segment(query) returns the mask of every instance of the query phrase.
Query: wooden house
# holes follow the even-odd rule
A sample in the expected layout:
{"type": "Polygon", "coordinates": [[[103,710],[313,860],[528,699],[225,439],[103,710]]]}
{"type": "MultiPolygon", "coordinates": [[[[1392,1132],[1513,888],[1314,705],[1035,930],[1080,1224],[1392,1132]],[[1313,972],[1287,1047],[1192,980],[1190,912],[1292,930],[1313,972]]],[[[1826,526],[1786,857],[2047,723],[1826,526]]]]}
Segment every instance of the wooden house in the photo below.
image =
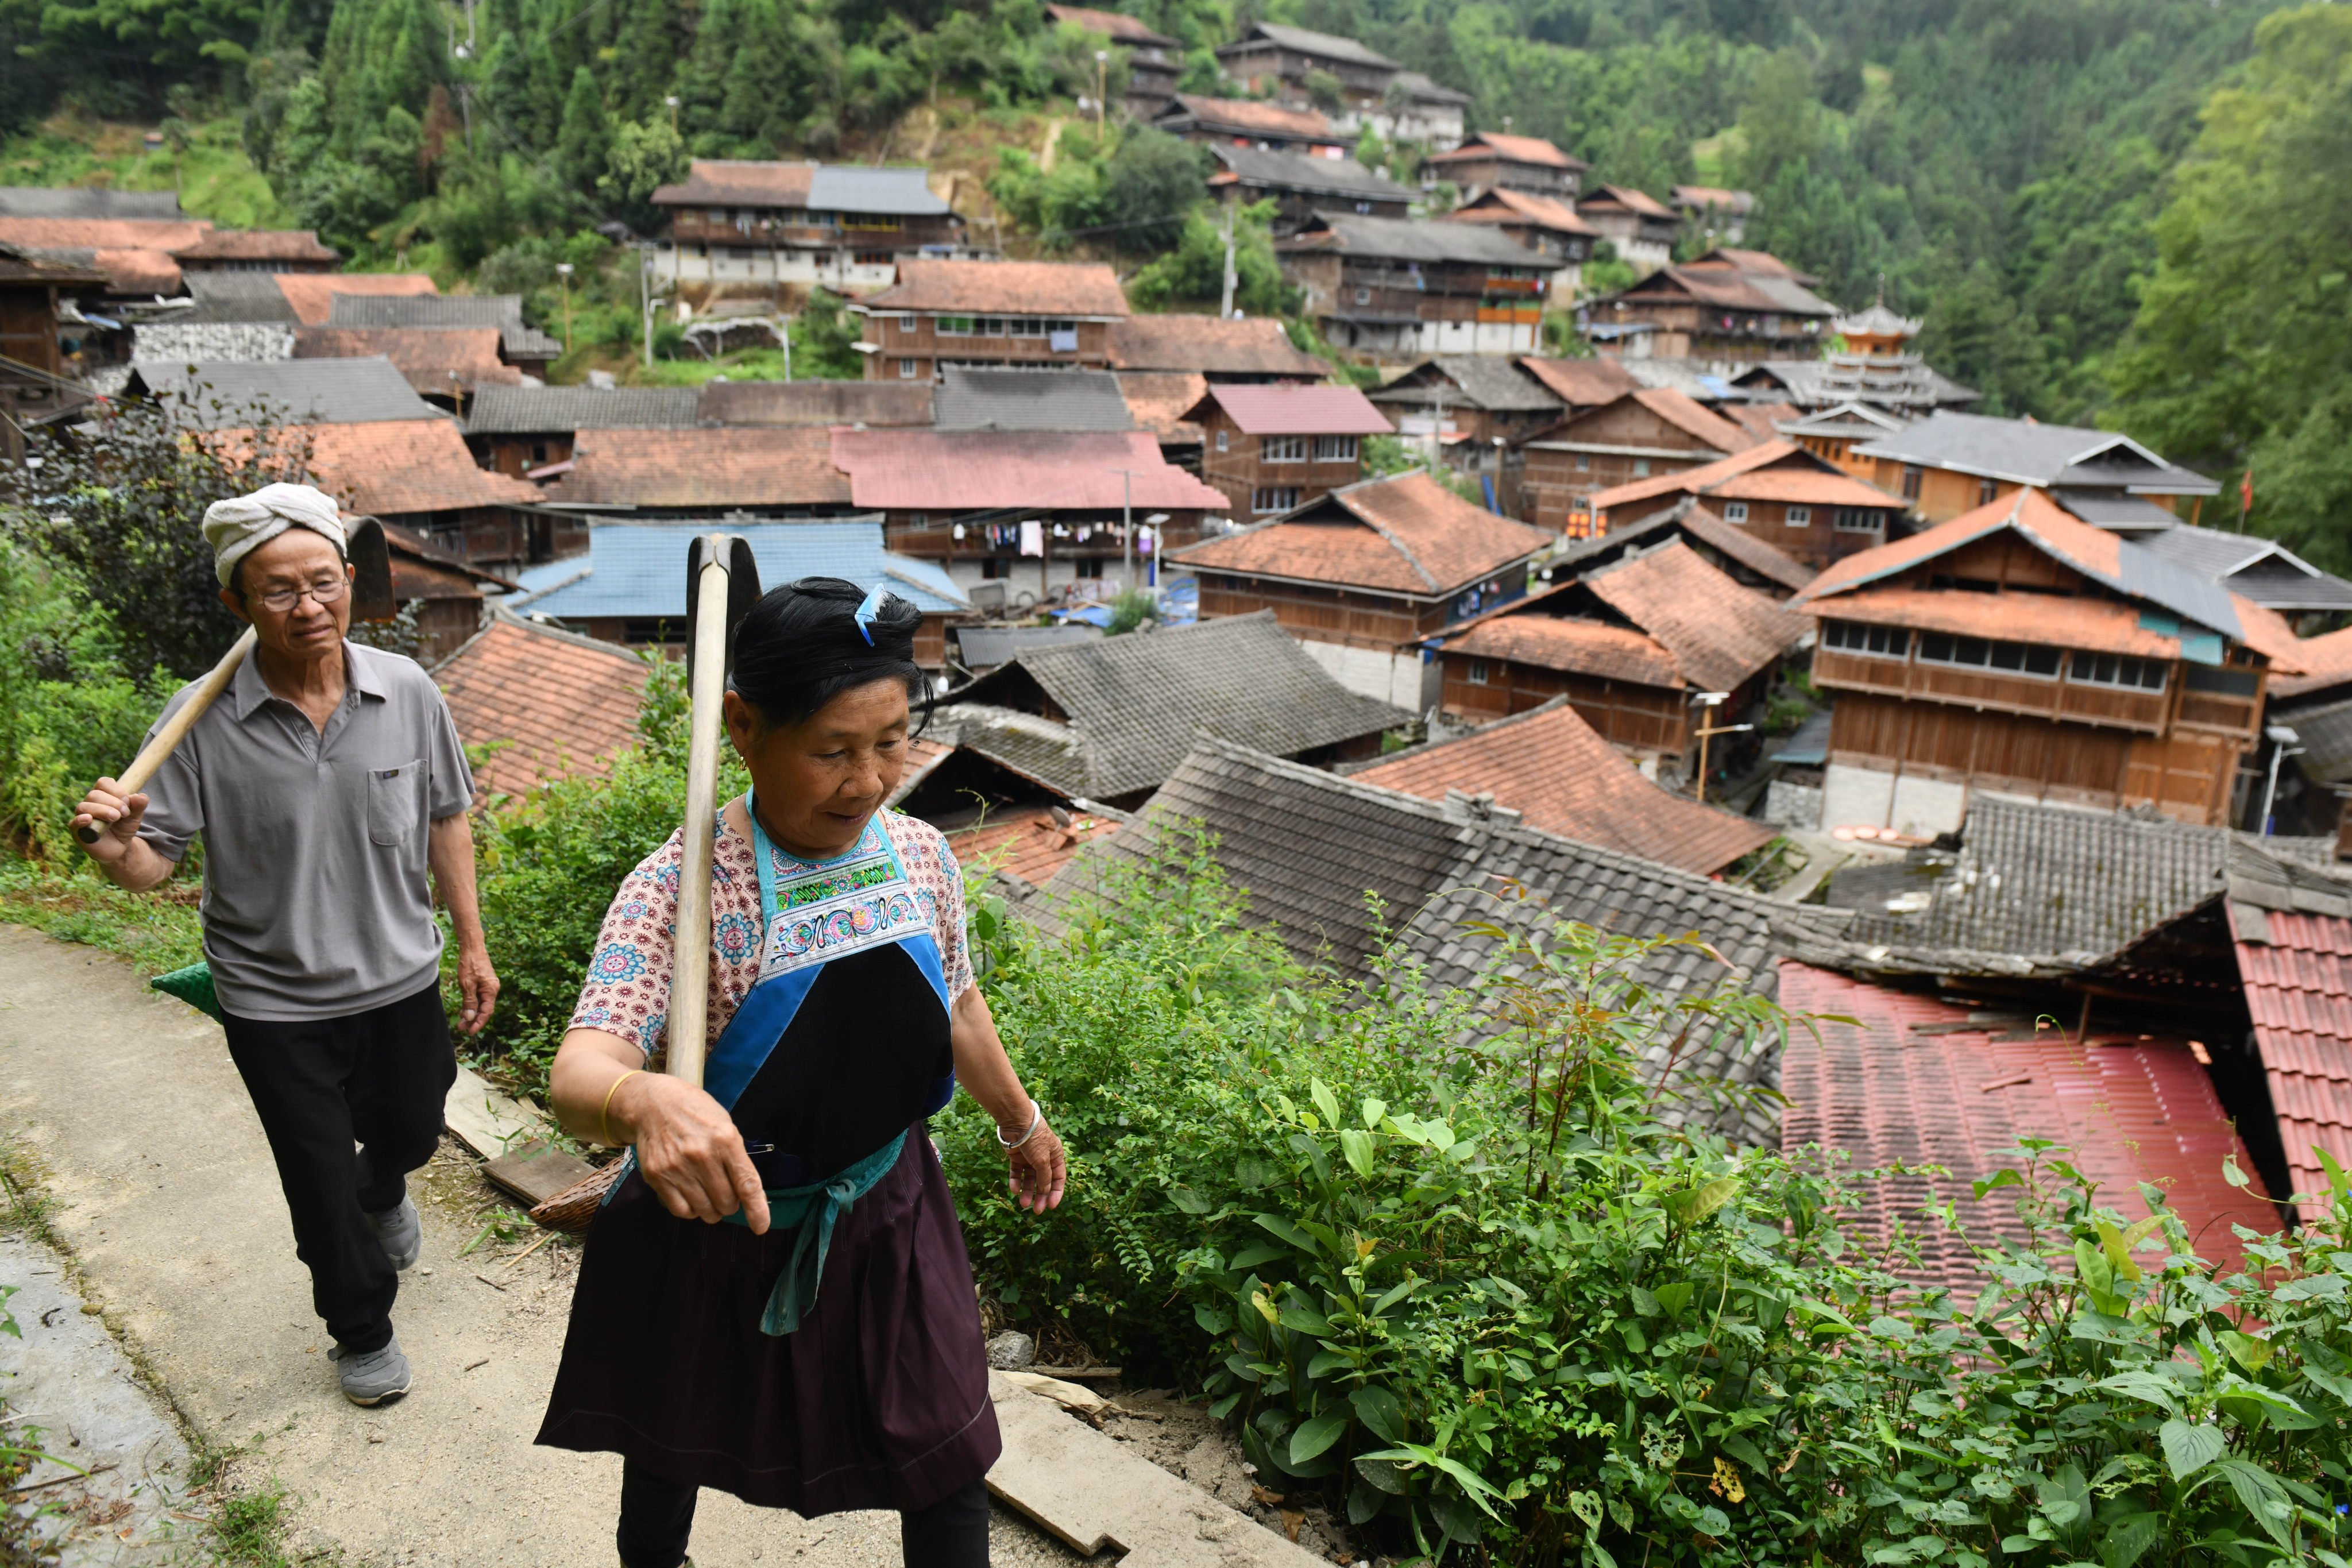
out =
{"type": "Polygon", "coordinates": [[[1601,235],[1577,214],[1571,203],[1556,197],[1500,187],[1482,192],[1444,216],[1444,221],[1488,226],[1546,258],[1552,266],[1548,290],[1553,302],[1562,307],[1572,305],[1581,290],[1582,266],[1601,235]]]}
{"type": "Polygon", "coordinates": [[[849,307],[863,321],[859,351],[866,360],[866,380],[932,381],[942,363],[1108,367],[1110,329],[1129,313],[1114,269],[1105,264],[910,259],[898,268],[898,285],[849,307]]]}
{"type": "Polygon", "coordinates": [[[47,416],[88,401],[86,395],[68,388],[68,371],[58,329],[62,306],[69,314],[79,314],[73,302],[78,296],[94,300],[109,288],[108,275],[99,269],[40,258],[0,243],[0,391],[8,400],[9,417],[0,420],[0,459],[13,463],[24,457],[21,422],[47,416]]]}
{"type": "Polygon", "coordinates": [[[1668,204],[1682,216],[1687,232],[1706,246],[1726,245],[1738,246],[1743,242],[1745,225],[1754,209],[1756,199],[1752,193],[1741,190],[1685,184],[1673,186],[1668,204]]]}
{"type": "Polygon", "coordinates": [[[1304,290],[1306,310],[1332,346],[1387,357],[1443,353],[1523,353],[1538,346],[1543,295],[1552,268],[1544,258],[1488,226],[1350,216],[1325,212],[1311,226],[1276,244],[1286,280],[1304,290]]]}
{"type": "Polygon", "coordinates": [[[1575,413],[1521,441],[1523,516],[1531,522],[1572,539],[1595,533],[1592,496],[1621,485],[1699,468],[1758,444],[1748,431],[1673,388],[1636,388],[1599,407],[1575,413]]]}
{"type": "Polygon", "coordinates": [[[2301,650],[2280,616],[2209,580],[2082,521],[2030,488],[1905,539],[1838,562],[1792,601],[1822,625],[1811,678],[1837,697],[1824,786],[1823,826],[1872,825],[1933,832],[1958,826],[1973,791],[2086,806],[2150,805],[2179,821],[2227,825],[2242,758],[2255,742],[2271,671],[2301,672],[2301,650]]]}
{"type": "Polygon", "coordinates": [[[1106,38],[1127,68],[1128,82],[1124,103],[1130,119],[1140,121],[1149,120],[1172,101],[1184,62],[1181,41],[1155,31],[1138,19],[1119,13],[1074,5],[1050,4],[1044,8],[1050,18],[1106,38]]]}
{"type": "Polygon", "coordinates": [[[1351,157],[1316,157],[1298,153],[1211,142],[1209,150],[1219,167],[1207,182],[1211,195],[1222,202],[1251,205],[1270,200],[1276,205],[1271,230],[1277,239],[1311,225],[1318,212],[1332,211],[1397,219],[1405,218],[1415,192],[1373,172],[1351,157]]]}
{"type": "Polygon", "coordinates": [[[1840,312],[1806,286],[1817,280],[1764,252],[1721,247],[1689,263],[1662,266],[1620,293],[1592,301],[1580,312],[1580,322],[1596,342],[1613,338],[1624,356],[1698,360],[1724,364],[1769,359],[1799,359],[1816,353],[1840,312]]]}
{"type": "Polygon", "coordinates": [[[1602,184],[1577,198],[1577,213],[1613,246],[1618,257],[1643,275],[1668,265],[1682,226],[1676,214],[1639,189],[1602,184]]]}
{"type": "MultiPolygon", "coordinates": [[[[1809,630],[1805,618],[1733,580],[1676,539],[1475,617],[1446,631],[1442,646],[1442,708],[1450,716],[1479,723],[1530,710],[1561,697],[1609,742],[1669,773],[1686,777],[1696,765],[1699,727],[1748,721],[1760,708],[1781,660],[1809,630]],[[1719,706],[1698,703],[1699,693],[1727,693],[1719,706]]],[[[1710,770],[1732,763],[1738,751],[1729,743],[1709,747],[1710,770]]]]}
{"type": "Polygon", "coordinates": [[[1591,166],[1541,138],[1481,131],[1465,138],[1458,147],[1433,154],[1423,162],[1425,176],[1449,181],[1461,190],[1486,192],[1506,189],[1572,203],[1578,195],[1581,176],[1591,166]]]}
{"type": "Polygon", "coordinates": [[[1966,514],[2027,487],[2042,489],[2084,520],[2105,528],[2167,527],[2179,520],[2174,507],[2180,499],[2198,500],[2220,491],[2217,481],[2171,464],[2145,446],[2119,433],[1939,410],[1919,422],[1852,448],[1851,457],[1874,464],[1873,481],[1903,498],[1931,522],[1966,514]]]}
{"type": "Polygon", "coordinates": [[[1339,489],[1285,516],[1177,553],[1175,563],[1198,577],[1202,616],[1231,616],[1269,610],[1344,686],[1418,713],[1435,698],[1434,667],[1423,664],[1420,645],[1449,624],[1524,594],[1529,564],[1549,542],[1539,531],[1466,502],[1425,472],[1417,471],[1339,489]]]}
{"type": "Polygon", "coordinates": [[[1330,120],[1318,110],[1255,100],[1219,99],[1180,93],[1151,121],[1155,127],[1190,142],[1295,152],[1312,156],[1338,159],[1349,155],[1355,140],[1338,130],[1330,120]]]}
{"type": "Polygon", "coordinates": [[[1362,477],[1361,441],[1368,437],[1393,433],[1391,423],[1357,388],[1333,385],[1213,385],[1183,417],[1202,431],[1202,477],[1224,494],[1236,517],[1261,518],[1291,511],[1333,489],[1354,484],[1362,477]]]}
{"type": "Polygon", "coordinates": [[[1281,320],[1272,317],[1222,319],[1205,314],[1139,314],[1111,323],[1108,334],[1110,368],[1120,373],[1195,374],[1213,383],[1324,380],[1329,368],[1327,363],[1298,349],[1290,340],[1281,320]]]}
{"type": "Polygon", "coordinates": [[[1614,517],[1642,515],[1676,496],[1698,498],[1727,522],[1756,532],[1781,551],[1817,569],[1885,542],[1890,523],[1905,510],[1902,502],[1786,438],[1757,444],[1701,467],[1632,481],[1590,495],[1594,530],[1606,532],[1614,517]]]}
{"type": "Polygon", "coordinates": [[[1583,574],[1630,554],[1644,552],[1677,538],[1703,559],[1740,584],[1781,603],[1813,581],[1819,573],[1747,530],[1733,526],[1686,495],[1649,516],[1616,521],[1608,532],[1564,542],[1538,573],[1547,582],[1583,574]]]}
{"type": "Polygon", "coordinates": [[[1226,74],[1255,94],[1270,96],[1295,107],[1336,100],[1333,121],[1339,130],[1352,133],[1368,127],[1385,141],[1407,141],[1449,149],[1462,140],[1468,95],[1439,85],[1423,73],[1410,70],[1350,38],[1261,20],[1248,26],[1237,40],[1216,48],[1217,58],[1226,74]]]}
{"type": "Polygon", "coordinates": [[[675,287],[732,284],[815,287],[863,291],[888,286],[898,263],[910,257],[966,255],[963,220],[929,185],[926,170],[819,163],[697,159],[685,181],[658,187],[650,199],[668,218],[668,232],[658,243],[653,268],[675,287]]]}

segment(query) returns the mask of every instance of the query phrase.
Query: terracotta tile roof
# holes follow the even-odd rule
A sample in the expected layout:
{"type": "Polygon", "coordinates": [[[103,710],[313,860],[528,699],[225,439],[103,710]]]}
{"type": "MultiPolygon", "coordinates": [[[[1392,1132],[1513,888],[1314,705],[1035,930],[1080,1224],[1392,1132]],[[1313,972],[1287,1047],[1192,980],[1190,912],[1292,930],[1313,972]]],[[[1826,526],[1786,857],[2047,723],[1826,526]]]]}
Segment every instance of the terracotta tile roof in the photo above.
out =
{"type": "Polygon", "coordinates": [[[419,274],[373,274],[369,273],[299,274],[277,274],[278,286],[303,324],[325,325],[332,315],[332,298],[336,293],[404,296],[436,294],[437,289],[430,276],[419,274]]]}
{"type": "Polygon", "coordinates": [[[1859,479],[1842,474],[1827,474],[1794,465],[1734,475],[1707,486],[1697,493],[1717,500],[1738,500],[1790,502],[1822,507],[1839,506],[1887,509],[1900,506],[1895,498],[1859,479]]]}
{"type": "Polygon", "coordinates": [[[1229,375],[1276,375],[1319,380],[1328,374],[1329,365],[1293,345],[1280,320],[1269,316],[1224,321],[1213,316],[1139,314],[1112,324],[1108,336],[1108,362],[1115,370],[1186,372],[1229,375]]]}
{"type": "Polygon", "coordinates": [[[2300,641],[2294,658],[2303,673],[2294,676],[2274,676],[2268,689],[2273,699],[2299,697],[2352,681],[2352,626],[2300,641]]]}
{"type": "Polygon", "coordinates": [[[1529,356],[1519,359],[1519,364],[1570,405],[1577,406],[1599,406],[1642,385],[1616,359],[1562,360],[1529,356]]]}
{"type": "Polygon", "coordinates": [[[1162,442],[1180,441],[1201,442],[1204,437],[1201,427],[1183,417],[1204,395],[1208,385],[1202,374],[1188,372],[1119,372],[1118,380],[1137,426],[1153,431],[1162,442]]]}
{"type": "Polygon", "coordinates": [[[1551,542],[1552,534],[1490,513],[1464,500],[1422,470],[1340,489],[1284,518],[1181,551],[1171,558],[1192,569],[1220,570],[1360,587],[1423,598],[1446,596],[1490,576],[1515,569],[1551,542]]]}
{"type": "MultiPolygon", "coordinates": [[[[1604,511],[1676,492],[1709,497],[1720,493],[1718,487],[1768,468],[1783,465],[1801,474],[1817,477],[1826,499],[1821,504],[1866,505],[1901,510],[1904,501],[1860,482],[1787,438],[1756,444],[1715,462],[1678,473],[1641,479],[1594,493],[1591,501],[1595,510],[1604,511]],[[1865,494],[1868,499],[1845,499],[1865,494]]],[[[1807,500],[1801,495],[1777,499],[1807,500]]]]}
{"type": "Polygon", "coordinates": [[[1677,542],[1587,574],[1582,585],[1671,650],[1685,676],[1708,689],[1729,690],[1778,660],[1811,629],[1805,620],[1707,563],[1686,545],[1677,542]]]}
{"type": "Polygon", "coordinates": [[[894,310],[1033,313],[1069,318],[1125,318],[1130,313],[1114,269],[1101,263],[906,259],[899,262],[897,286],[865,300],[859,310],[871,312],[894,310]]]}
{"type": "Polygon", "coordinates": [[[1486,725],[1468,736],[1425,744],[1349,773],[1360,781],[1442,802],[1450,789],[1474,795],[1489,792],[1498,805],[1520,812],[1527,826],[1704,875],[1715,873],[1770,841],[1777,834],[1770,826],[1667,793],[1607,742],[1561,698],[1522,714],[1486,725]]]}
{"type": "Polygon", "coordinates": [[[1555,197],[1496,186],[1445,216],[1452,222],[1528,223],[1549,231],[1592,237],[1600,232],[1577,214],[1571,205],[1555,197]]]}
{"type": "Polygon", "coordinates": [[[1784,402],[1766,404],[1728,403],[1722,405],[1720,416],[1742,426],[1757,443],[1773,440],[1779,434],[1778,426],[1784,422],[1791,422],[1802,418],[1802,413],[1792,405],[1784,402]]]}
{"type": "Polygon", "coordinates": [[[1787,590],[1801,588],[1815,577],[1815,570],[1783,552],[1747,529],[1729,524],[1686,495],[1667,507],[1632,521],[1617,521],[1606,533],[1564,542],[1552,560],[1555,577],[1578,574],[1636,551],[1653,546],[1678,534],[1700,546],[1717,552],[1748,570],[1787,590]]]}
{"type": "Polygon", "coordinates": [[[850,479],[832,463],[833,431],[823,426],[737,426],[658,429],[604,429],[579,432],[572,470],[546,492],[551,500],[629,505],[647,509],[679,507],[832,507],[851,501],[850,479]]]}
{"type": "Polygon", "coordinates": [[[1727,522],[1714,511],[1694,502],[1677,521],[1688,533],[1754,572],[1789,589],[1801,589],[1818,575],[1813,568],[1783,552],[1746,529],[1727,522]]]}
{"type": "Polygon", "coordinates": [[[420,420],[312,426],[303,431],[311,441],[310,481],[332,494],[352,512],[389,517],[513,504],[536,505],[543,499],[536,485],[477,467],[456,423],[445,417],[420,420]]]}
{"type": "MultiPolygon", "coordinates": [[[[1717,246],[1688,265],[1704,266],[1719,263],[1744,272],[1764,276],[1790,279],[1801,282],[1815,281],[1813,278],[1792,268],[1771,253],[1755,249],[1717,246]]],[[[1744,194],[1720,191],[1707,193],[1715,196],[1728,196],[1744,194]]]]}
{"type": "Polygon", "coordinates": [[[611,754],[637,742],[636,720],[647,677],[646,666],[623,647],[554,629],[499,611],[484,629],[434,668],[462,740],[469,746],[490,749],[473,772],[481,795],[519,795],[552,777],[605,773],[611,754]]]}
{"type": "Polygon", "coordinates": [[[1180,93],[1175,96],[1175,105],[1204,126],[1339,143],[1346,140],[1336,132],[1327,117],[1316,110],[1290,108],[1266,101],[1211,98],[1180,93]]]}
{"type": "Polygon", "coordinates": [[[171,253],[179,262],[222,260],[257,260],[331,263],[341,259],[340,253],[320,242],[312,230],[246,230],[211,229],[190,245],[173,247],[171,253]]]}
{"type": "Polygon", "coordinates": [[[1218,384],[1208,387],[1202,405],[1191,416],[1203,419],[1212,402],[1222,409],[1245,435],[1388,435],[1396,428],[1356,386],[1274,384],[1218,384]]]}
{"type": "Polygon", "coordinates": [[[1833,565],[1798,596],[1808,604],[1888,579],[1992,533],[2007,530],[2053,558],[2122,595],[2156,605],[2263,653],[2284,669],[2299,670],[2301,651],[2282,617],[2232,594],[2218,584],[2074,518],[2044,493],[2027,488],[1915,535],[1846,557],[1833,565]]]}
{"type": "Polygon", "coordinates": [[[1780,1062],[1784,1151],[1816,1143],[1849,1153],[1853,1168],[1943,1165],[1948,1176],[1905,1175],[1866,1184],[1857,1194],[1859,1228],[1874,1243],[1900,1226],[1923,1242],[1919,1284],[1945,1286],[1971,1300],[1984,1282],[1973,1257],[1956,1237],[1916,1223],[1920,1209],[1952,1203],[1965,1229],[1981,1239],[2023,1240],[2010,1193],[1976,1200],[1970,1184],[2016,1162],[2004,1155],[2021,1135],[2051,1138],[2068,1146],[2067,1160],[2100,1184],[2101,1198],[2134,1218],[2148,1212],[2137,1184],[2158,1184],[2204,1258],[2234,1265],[2244,1256],[2232,1224],[2267,1233],[2277,1228],[2277,1212],[2255,1191],[2236,1191],[2221,1175],[2225,1157],[2250,1173],[2255,1165],[2186,1040],[2091,1037],[2087,1045],[2057,1030],[2036,1032],[2026,1012],[1994,1020],[1963,1007],[1865,984],[1791,961],[1780,963],[1780,1002],[1793,1013],[1818,1016],[1819,1041],[1809,1029],[1791,1029],[1780,1062]]]}
{"type": "Polygon", "coordinates": [[[1135,507],[1225,511],[1230,504],[1221,492],[1163,460],[1155,436],[1150,431],[1108,432],[878,430],[830,432],[830,461],[843,474],[848,498],[860,508],[952,512],[983,509],[1116,510],[1127,499],[1135,507]],[[1120,468],[1131,469],[1131,489],[1124,489],[1120,468]]]}
{"type": "Polygon", "coordinates": [[[1603,184],[1595,185],[1590,193],[1580,199],[1580,205],[1616,205],[1642,216],[1671,219],[1676,216],[1671,210],[1639,189],[1603,184]]]}
{"type": "Polygon", "coordinates": [[[303,326],[295,331],[295,359],[336,359],[384,355],[418,393],[448,395],[488,383],[520,387],[522,372],[499,361],[500,331],[498,328],[459,329],[351,328],[303,326]]]}
{"type": "Polygon", "coordinates": [[[1669,387],[1641,387],[1628,394],[1637,404],[1719,452],[1735,454],[1759,443],[1746,426],[1710,411],[1681,390],[1669,387]]]}
{"type": "Polygon", "coordinates": [[[1050,4],[1044,8],[1055,21],[1067,22],[1089,32],[1107,35],[1116,40],[1166,47],[1177,46],[1179,41],[1156,32],[1136,18],[1117,13],[1072,5],[1050,4]]]}
{"type": "Polygon", "coordinates": [[[1806,605],[1807,612],[1825,619],[1848,620],[2167,659],[2179,657],[2179,638],[2142,628],[2138,611],[2130,605],[2106,599],[2021,593],[1989,594],[1878,586],[1806,605]]]}
{"type": "Polygon", "coordinates": [[[759,206],[807,207],[813,177],[817,165],[808,161],[690,160],[688,178],[680,184],[662,185],[652,197],[659,205],[739,205],[759,206]]]}
{"type": "Polygon", "coordinates": [[[1118,816],[1063,809],[1058,819],[1055,806],[1036,805],[996,810],[972,825],[943,829],[957,860],[967,869],[979,865],[1036,887],[1049,880],[1086,843],[1115,834],[1122,824],[1118,816]]]}
{"type": "Polygon", "coordinates": [[[1443,643],[1444,651],[1677,689],[1687,684],[1673,654],[1656,640],[1635,629],[1580,618],[1531,614],[1475,621],[1443,643]]]}
{"type": "Polygon", "coordinates": [[[928,426],[931,422],[935,385],[931,383],[816,381],[790,383],[757,382],[707,383],[699,389],[698,419],[728,426],[829,426],[841,424],[891,427],[928,426]]]}
{"type": "Polygon", "coordinates": [[[167,258],[173,251],[197,244],[213,226],[208,221],[194,218],[165,219],[0,216],[0,242],[37,249],[112,249],[162,252],[167,258]]]}
{"type": "Polygon", "coordinates": [[[100,247],[91,252],[93,264],[109,276],[111,290],[120,294],[173,294],[181,287],[184,276],[179,265],[163,251],[142,248],[100,247]]]}
{"type": "Polygon", "coordinates": [[[1544,139],[1495,132],[1474,132],[1458,148],[1429,156],[1424,162],[1438,164],[1498,155],[1507,160],[1534,165],[1568,169],[1581,169],[1591,166],[1544,139]]]}

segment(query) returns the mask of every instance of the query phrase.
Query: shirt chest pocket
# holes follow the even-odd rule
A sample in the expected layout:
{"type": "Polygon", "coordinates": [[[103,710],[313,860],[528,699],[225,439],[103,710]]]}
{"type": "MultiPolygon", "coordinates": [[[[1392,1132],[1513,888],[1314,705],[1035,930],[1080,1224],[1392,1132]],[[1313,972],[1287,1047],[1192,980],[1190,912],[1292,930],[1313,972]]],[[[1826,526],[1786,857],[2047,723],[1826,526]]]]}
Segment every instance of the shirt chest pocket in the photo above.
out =
{"type": "Polygon", "coordinates": [[[370,841],[376,846],[395,847],[406,844],[415,833],[423,812],[425,768],[423,758],[396,767],[370,770],[367,776],[367,813],[370,841]]]}

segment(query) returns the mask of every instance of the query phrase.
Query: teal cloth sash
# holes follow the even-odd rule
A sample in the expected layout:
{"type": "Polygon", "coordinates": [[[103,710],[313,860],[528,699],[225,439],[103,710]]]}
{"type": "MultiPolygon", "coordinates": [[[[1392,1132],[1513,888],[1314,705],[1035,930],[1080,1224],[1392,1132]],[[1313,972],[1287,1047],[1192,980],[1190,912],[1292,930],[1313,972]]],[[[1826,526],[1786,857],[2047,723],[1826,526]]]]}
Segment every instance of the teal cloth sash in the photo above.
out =
{"type": "MultiPolygon", "coordinates": [[[[761,1332],[778,1338],[794,1333],[816,1300],[836,1219],[892,1171],[904,1149],[907,1134],[902,1132],[883,1148],[844,1169],[824,1183],[767,1192],[771,1230],[788,1229],[797,1232],[791,1258],[772,1289],[761,1321],[761,1332]]],[[[741,1209],[725,1217],[728,1223],[749,1226],[741,1209]]]]}

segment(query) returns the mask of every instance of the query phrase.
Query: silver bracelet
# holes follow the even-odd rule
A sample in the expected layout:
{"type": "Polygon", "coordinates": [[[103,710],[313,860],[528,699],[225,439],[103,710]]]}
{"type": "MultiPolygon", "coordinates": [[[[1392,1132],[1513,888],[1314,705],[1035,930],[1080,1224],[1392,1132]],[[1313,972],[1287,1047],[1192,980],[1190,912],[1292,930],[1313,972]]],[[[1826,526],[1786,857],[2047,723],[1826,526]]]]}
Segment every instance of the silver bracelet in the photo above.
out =
{"type": "Polygon", "coordinates": [[[996,1133],[1000,1145],[1008,1152],[1019,1149],[1031,1140],[1043,1123],[1042,1104],[1032,1098],[1033,1116],[1027,1129],[1020,1138],[1015,1140],[1005,1140],[999,1129],[996,1133]]]}

